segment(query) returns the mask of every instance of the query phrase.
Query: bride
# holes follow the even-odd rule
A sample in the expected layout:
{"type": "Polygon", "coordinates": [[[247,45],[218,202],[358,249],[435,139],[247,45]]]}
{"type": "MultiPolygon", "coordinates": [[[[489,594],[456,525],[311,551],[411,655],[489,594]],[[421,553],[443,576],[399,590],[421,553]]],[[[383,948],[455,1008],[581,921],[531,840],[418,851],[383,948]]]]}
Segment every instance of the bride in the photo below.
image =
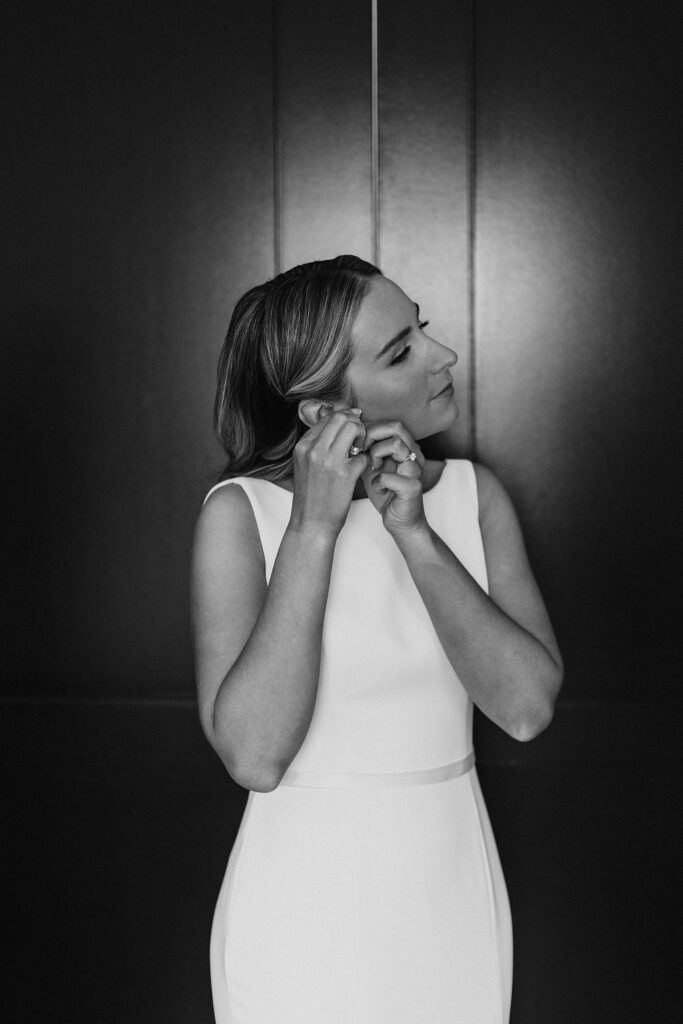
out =
{"type": "Polygon", "coordinates": [[[406,1024],[505,1023],[509,1016],[512,980],[512,926],[505,882],[476,770],[472,738],[473,704],[512,737],[527,742],[549,725],[563,676],[562,660],[546,609],[529,564],[514,507],[492,471],[466,459],[427,460],[419,440],[449,428],[458,415],[451,375],[457,354],[429,334],[419,306],[376,267],[352,255],[298,266],[245,293],[236,305],[218,364],[215,425],[228,462],[207,495],[197,521],[192,558],[192,617],[199,712],[205,735],[235,782],[250,792],[214,912],[209,957],[217,1024],[406,1024]]]}

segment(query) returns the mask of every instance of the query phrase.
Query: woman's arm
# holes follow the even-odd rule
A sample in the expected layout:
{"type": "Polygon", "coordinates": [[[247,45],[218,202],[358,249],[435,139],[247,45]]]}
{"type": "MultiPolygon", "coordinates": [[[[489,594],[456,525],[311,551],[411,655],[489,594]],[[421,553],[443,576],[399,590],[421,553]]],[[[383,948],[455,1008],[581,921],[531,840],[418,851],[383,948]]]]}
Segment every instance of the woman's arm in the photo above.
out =
{"type": "Polygon", "coordinates": [[[213,494],[202,509],[195,529],[191,576],[191,607],[200,720],[205,734],[235,781],[249,790],[269,791],[275,788],[303,742],[312,718],[318,687],[323,626],[336,540],[331,531],[288,524],[273,567],[270,583],[266,583],[263,552],[250,501],[239,485],[226,485],[213,494]]]}
{"type": "Polygon", "coordinates": [[[475,464],[479,501],[479,515],[489,582],[488,596],[428,523],[396,538],[450,663],[473,700],[484,714],[517,740],[529,740],[542,731],[552,720],[554,703],[563,681],[563,664],[548,614],[528,561],[518,519],[506,490],[489,469],[475,464]]]}

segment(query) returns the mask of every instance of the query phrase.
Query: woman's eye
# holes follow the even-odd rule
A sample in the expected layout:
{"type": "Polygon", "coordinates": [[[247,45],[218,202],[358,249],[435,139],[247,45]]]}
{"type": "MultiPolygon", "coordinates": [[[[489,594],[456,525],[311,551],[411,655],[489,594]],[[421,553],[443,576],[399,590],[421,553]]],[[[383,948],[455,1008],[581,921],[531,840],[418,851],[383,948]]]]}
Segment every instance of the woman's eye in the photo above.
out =
{"type": "MultiPolygon", "coordinates": [[[[404,360],[410,350],[411,346],[406,346],[390,363],[389,365],[393,365],[404,360]]],[[[427,320],[419,323],[418,326],[421,331],[431,322],[427,320]]]]}
{"type": "Polygon", "coordinates": [[[390,365],[393,365],[404,360],[410,350],[411,346],[406,346],[399,355],[394,358],[390,363],[390,365]]]}

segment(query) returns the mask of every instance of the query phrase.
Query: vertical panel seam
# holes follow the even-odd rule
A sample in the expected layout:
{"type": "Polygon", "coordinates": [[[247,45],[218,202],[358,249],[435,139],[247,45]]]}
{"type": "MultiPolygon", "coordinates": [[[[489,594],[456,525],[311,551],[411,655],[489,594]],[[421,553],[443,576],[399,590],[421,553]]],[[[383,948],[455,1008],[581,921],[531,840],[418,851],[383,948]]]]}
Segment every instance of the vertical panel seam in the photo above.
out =
{"type": "Polygon", "coordinates": [[[379,266],[379,139],[378,57],[378,0],[371,0],[371,242],[372,260],[375,265],[379,266]]]}
{"type": "Polygon", "coordinates": [[[476,44],[476,0],[472,0],[470,7],[469,46],[469,79],[467,144],[468,150],[468,224],[467,231],[468,239],[467,266],[468,288],[468,349],[469,363],[468,386],[469,424],[469,454],[472,461],[477,461],[477,368],[476,305],[476,247],[477,159],[477,142],[476,123],[477,105],[476,82],[477,61],[476,44]]]}
{"type": "Polygon", "coordinates": [[[272,153],[273,171],[273,254],[274,276],[282,271],[282,191],[281,168],[280,118],[279,59],[279,26],[277,14],[277,0],[271,0],[271,66],[272,88],[272,141],[273,149],[272,153]]]}

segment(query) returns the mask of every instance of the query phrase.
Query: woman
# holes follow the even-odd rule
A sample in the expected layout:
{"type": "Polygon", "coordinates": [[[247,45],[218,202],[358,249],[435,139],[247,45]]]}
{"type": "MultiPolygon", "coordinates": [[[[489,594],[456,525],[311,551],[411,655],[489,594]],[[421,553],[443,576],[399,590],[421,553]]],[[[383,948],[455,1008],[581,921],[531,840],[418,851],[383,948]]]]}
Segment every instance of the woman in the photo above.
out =
{"type": "Polygon", "coordinates": [[[509,1018],[512,976],[512,932],[506,886],[473,761],[472,702],[511,736],[528,741],[549,724],[562,678],[561,658],[547,613],[527,560],[518,522],[506,492],[490,470],[462,459],[426,460],[418,440],[448,428],[457,417],[450,372],[458,356],[427,333],[416,304],[374,266],[350,255],[301,265],[250,291],[237,302],[219,362],[214,423],[229,459],[224,478],[208,492],[196,527],[192,572],[192,601],[199,708],[204,732],[234,780],[250,792],[215,910],[209,954],[217,1024],[501,1024],[509,1018]]]}

